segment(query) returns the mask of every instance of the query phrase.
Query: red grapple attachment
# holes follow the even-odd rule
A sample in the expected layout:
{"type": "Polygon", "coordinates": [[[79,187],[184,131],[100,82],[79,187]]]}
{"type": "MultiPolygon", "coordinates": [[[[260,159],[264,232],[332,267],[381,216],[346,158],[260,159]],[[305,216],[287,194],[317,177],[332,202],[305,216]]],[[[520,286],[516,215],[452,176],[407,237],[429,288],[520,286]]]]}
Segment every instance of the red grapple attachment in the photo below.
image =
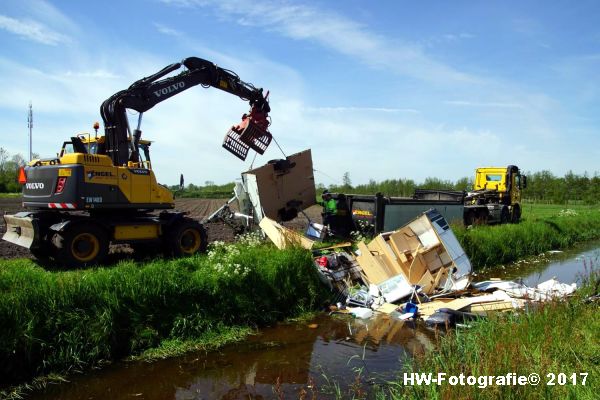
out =
{"type": "Polygon", "coordinates": [[[242,117],[242,122],[236,126],[232,127],[225,136],[223,143],[224,148],[242,160],[245,160],[250,149],[254,150],[258,153],[262,155],[271,143],[272,136],[268,130],[269,122],[267,118],[267,114],[257,110],[254,106],[249,115],[245,114],[242,117]]]}

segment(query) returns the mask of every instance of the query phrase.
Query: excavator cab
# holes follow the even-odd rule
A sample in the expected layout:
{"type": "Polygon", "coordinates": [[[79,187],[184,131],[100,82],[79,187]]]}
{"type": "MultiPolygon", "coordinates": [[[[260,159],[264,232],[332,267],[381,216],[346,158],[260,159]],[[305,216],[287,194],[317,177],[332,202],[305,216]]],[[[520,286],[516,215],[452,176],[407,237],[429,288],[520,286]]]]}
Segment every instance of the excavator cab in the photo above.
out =
{"type": "MultiPolygon", "coordinates": [[[[88,133],[83,133],[71,138],[71,141],[67,141],[63,143],[59,156],[61,157],[67,154],[76,153],[80,153],[94,155],[106,155],[105,136],[93,137],[88,133]]],[[[133,163],[129,162],[128,167],[151,169],[150,150],[151,141],[143,139],[139,141],[138,148],[139,148],[138,161],[133,163]]]]}

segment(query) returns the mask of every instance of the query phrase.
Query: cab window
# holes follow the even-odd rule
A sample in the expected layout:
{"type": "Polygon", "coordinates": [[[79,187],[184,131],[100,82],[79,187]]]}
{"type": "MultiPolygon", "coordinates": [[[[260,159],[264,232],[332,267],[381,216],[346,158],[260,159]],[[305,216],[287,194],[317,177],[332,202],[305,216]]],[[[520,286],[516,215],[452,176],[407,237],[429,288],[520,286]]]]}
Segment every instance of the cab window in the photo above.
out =
{"type": "Polygon", "coordinates": [[[140,144],[139,147],[139,157],[140,165],[146,168],[150,169],[150,160],[149,145],[147,144],[140,144]]]}
{"type": "Polygon", "coordinates": [[[61,150],[60,155],[61,157],[67,154],[71,154],[75,152],[74,149],[73,144],[70,142],[64,142],[61,150]]]}
{"type": "Polygon", "coordinates": [[[489,182],[500,182],[502,179],[502,175],[496,175],[486,174],[486,181],[489,182]]]}

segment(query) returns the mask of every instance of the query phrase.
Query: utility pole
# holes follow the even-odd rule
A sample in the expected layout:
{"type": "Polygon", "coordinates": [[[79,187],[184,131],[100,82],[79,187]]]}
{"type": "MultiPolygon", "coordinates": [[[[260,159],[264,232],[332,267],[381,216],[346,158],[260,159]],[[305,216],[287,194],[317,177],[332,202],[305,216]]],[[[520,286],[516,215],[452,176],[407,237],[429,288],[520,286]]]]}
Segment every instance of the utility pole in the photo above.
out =
{"type": "Polygon", "coordinates": [[[33,152],[32,151],[32,135],[33,121],[32,104],[30,100],[28,114],[28,119],[29,139],[29,161],[32,161],[33,152]]]}

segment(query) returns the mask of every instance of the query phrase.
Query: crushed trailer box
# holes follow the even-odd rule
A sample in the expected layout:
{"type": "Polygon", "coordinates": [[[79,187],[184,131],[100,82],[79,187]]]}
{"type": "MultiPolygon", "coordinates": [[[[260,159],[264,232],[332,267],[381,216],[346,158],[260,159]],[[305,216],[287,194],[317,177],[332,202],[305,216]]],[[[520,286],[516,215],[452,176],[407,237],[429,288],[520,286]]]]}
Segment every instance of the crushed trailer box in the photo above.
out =
{"type": "Polygon", "coordinates": [[[409,285],[419,285],[425,293],[430,294],[439,291],[443,292],[461,290],[468,286],[472,269],[470,262],[444,217],[436,209],[431,209],[396,231],[380,234],[372,241],[368,245],[363,242],[357,244],[361,254],[356,258],[368,282],[377,285],[381,285],[393,278],[401,277],[409,285]]]}

